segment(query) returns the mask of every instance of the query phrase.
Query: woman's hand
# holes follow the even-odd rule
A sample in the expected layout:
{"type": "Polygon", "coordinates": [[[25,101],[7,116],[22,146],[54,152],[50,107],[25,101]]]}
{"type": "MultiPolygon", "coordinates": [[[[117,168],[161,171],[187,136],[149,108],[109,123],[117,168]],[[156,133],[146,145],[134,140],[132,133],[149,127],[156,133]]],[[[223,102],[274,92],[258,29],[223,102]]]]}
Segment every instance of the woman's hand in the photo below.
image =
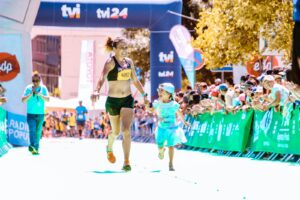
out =
{"type": "Polygon", "coordinates": [[[100,97],[100,93],[97,92],[97,91],[93,91],[95,92],[91,94],[91,100],[94,104],[100,97]]]}
{"type": "Polygon", "coordinates": [[[0,97],[0,106],[2,103],[6,103],[7,102],[7,98],[5,97],[0,97]]]}

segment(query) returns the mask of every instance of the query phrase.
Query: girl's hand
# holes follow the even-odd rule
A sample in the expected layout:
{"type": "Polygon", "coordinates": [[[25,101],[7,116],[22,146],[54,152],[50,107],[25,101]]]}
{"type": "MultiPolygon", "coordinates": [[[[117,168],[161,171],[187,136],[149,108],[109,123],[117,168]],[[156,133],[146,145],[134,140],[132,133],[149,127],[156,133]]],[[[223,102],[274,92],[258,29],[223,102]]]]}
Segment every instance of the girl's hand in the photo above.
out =
{"type": "Polygon", "coordinates": [[[190,127],[191,125],[189,122],[185,121],[183,121],[183,122],[186,127],[190,127]]]}

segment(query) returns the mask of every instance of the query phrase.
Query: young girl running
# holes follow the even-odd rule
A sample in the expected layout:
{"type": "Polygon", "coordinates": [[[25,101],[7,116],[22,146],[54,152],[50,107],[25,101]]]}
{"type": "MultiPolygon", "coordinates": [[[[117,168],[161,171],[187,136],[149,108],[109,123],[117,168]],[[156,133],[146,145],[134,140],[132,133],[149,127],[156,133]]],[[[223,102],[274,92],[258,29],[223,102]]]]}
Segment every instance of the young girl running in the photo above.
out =
{"type": "Polygon", "coordinates": [[[158,117],[158,126],[155,133],[155,137],[159,150],[158,158],[162,159],[164,158],[165,146],[169,148],[169,171],[175,171],[173,164],[174,152],[174,146],[178,144],[186,142],[186,138],[185,138],[183,130],[179,126],[176,119],[177,119],[176,114],[177,114],[186,126],[189,126],[188,122],[184,120],[184,117],[180,110],[179,111],[180,106],[174,99],[175,87],[170,83],[163,83],[159,85],[158,90],[159,99],[153,102],[153,108],[149,108],[149,102],[146,101],[147,110],[156,112],[158,117]]]}

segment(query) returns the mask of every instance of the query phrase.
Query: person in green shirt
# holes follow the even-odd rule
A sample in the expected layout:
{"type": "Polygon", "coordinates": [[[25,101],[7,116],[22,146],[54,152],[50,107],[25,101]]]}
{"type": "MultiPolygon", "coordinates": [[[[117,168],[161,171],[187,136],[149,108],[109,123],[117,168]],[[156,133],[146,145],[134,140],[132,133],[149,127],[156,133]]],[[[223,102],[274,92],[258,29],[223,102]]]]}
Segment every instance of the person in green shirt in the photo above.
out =
{"type": "Polygon", "coordinates": [[[49,96],[48,91],[45,85],[41,84],[41,78],[39,74],[34,74],[32,77],[32,84],[30,84],[25,88],[24,93],[22,98],[22,102],[27,104],[27,121],[29,128],[29,134],[30,142],[29,151],[34,155],[39,155],[40,140],[42,133],[42,128],[44,120],[45,112],[45,101],[49,101],[49,96]]]}

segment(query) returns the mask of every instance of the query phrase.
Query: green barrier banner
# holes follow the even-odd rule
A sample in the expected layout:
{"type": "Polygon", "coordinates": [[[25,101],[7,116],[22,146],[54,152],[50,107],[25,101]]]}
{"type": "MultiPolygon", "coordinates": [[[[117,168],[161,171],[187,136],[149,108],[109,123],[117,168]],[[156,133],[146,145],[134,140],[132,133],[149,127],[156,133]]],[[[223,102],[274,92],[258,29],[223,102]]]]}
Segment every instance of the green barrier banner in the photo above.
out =
{"type": "Polygon", "coordinates": [[[289,154],[300,154],[300,112],[298,107],[290,113],[289,117],[284,117],[281,112],[275,112],[273,109],[266,112],[255,111],[254,117],[253,130],[253,136],[251,139],[251,144],[250,146],[253,151],[258,151],[278,153],[289,154]]]}
{"type": "Polygon", "coordinates": [[[249,137],[251,126],[253,114],[253,109],[246,112],[240,111],[234,114],[231,113],[227,114],[219,113],[215,113],[212,115],[209,113],[202,114],[195,117],[190,121],[191,127],[187,135],[188,141],[186,145],[197,147],[206,148],[210,148],[222,150],[233,151],[244,151],[246,147],[249,137]]]}
{"type": "Polygon", "coordinates": [[[6,127],[6,112],[1,106],[0,109],[0,157],[6,153],[7,153],[7,152],[11,147],[11,145],[7,142],[6,127]]]}
{"type": "Polygon", "coordinates": [[[220,116],[218,120],[223,120],[219,125],[219,130],[216,131],[217,135],[217,141],[214,149],[218,149],[232,151],[244,151],[248,142],[251,129],[252,120],[253,116],[253,110],[250,110],[246,112],[242,111],[238,111],[238,112],[234,114],[230,113],[228,114],[224,117],[220,116]]]}
{"type": "MultiPolygon", "coordinates": [[[[194,142],[193,141],[193,134],[194,136],[193,126],[191,127],[184,127],[185,135],[187,140],[188,141],[184,144],[188,146],[193,146],[194,142]]],[[[196,117],[194,117],[191,115],[187,115],[186,117],[185,115],[185,120],[189,122],[192,126],[195,120],[196,122],[196,117]]]]}

